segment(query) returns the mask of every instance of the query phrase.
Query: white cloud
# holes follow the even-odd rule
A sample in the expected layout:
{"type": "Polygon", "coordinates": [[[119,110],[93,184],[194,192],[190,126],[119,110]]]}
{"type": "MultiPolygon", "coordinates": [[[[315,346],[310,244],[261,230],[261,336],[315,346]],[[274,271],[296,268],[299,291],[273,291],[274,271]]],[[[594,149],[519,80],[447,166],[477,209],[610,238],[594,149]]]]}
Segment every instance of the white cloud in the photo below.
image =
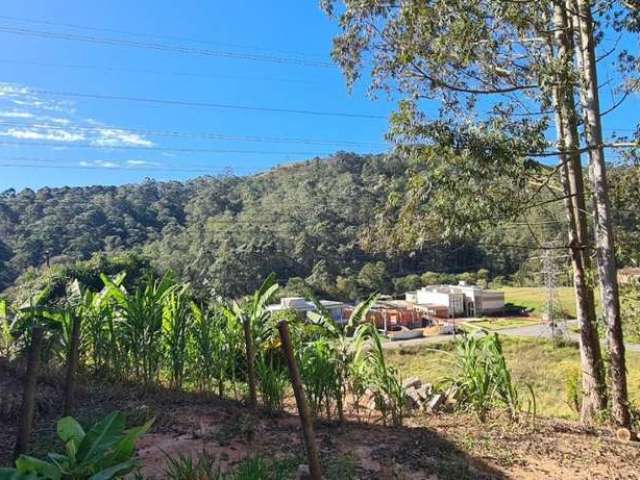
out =
{"type": "Polygon", "coordinates": [[[35,115],[29,112],[19,111],[0,111],[0,117],[5,118],[33,118],[36,116],[35,115]]]}
{"type": "Polygon", "coordinates": [[[133,159],[131,160],[127,160],[127,164],[131,166],[156,166],[160,165],[159,163],[150,161],[142,160],[137,160],[133,159]]]}
{"type": "Polygon", "coordinates": [[[78,165],[84,167],[90,167],[111,168],[118,168],[122,166],[117,163],[112,161],[98,160],[94,160],[92,161],[82,161],[78,162],[78,165]]]}
{"type": "Polygon", "coordinates": [[[121,130],[109,128],[103,128],[97,131],[97,138],[93,139],[92,144],[100,146],[141,146],[148,147],[153,146],[153,142],[137,134],[121,130]]]}
{"type": "Polygon", "coordinates": [[[23,126],[12,124],[12,128],[0,132],[0,136],[26,140],[47,140],[67,143],[85,141],[100,147],[112,147],[125,146],[148,147],[155,145],[152,141],[141,135],[124,130],[87,117],[79,118],[74,107],[74,103],[66,100],[57,100],[48,98],[37,91],[23,85],[0,82],[0,118],[13,119],[22,119],[42,122],[41,125],[31,124],[23,126]],[[76,127],[72,125],[88,125],[95,126],[95,130],[76,127]]]}
{"type": "Polygon", "coordinates": [[[0,136],[9,137],[17,139],[32,140],[44,140],[66,142],[76,142],[84,140],[85,138],[83,134],[77,132],[57,129],[53,130],[44,128],[37,127],[35,128],[10,128],[0,132],[0,136]]]}

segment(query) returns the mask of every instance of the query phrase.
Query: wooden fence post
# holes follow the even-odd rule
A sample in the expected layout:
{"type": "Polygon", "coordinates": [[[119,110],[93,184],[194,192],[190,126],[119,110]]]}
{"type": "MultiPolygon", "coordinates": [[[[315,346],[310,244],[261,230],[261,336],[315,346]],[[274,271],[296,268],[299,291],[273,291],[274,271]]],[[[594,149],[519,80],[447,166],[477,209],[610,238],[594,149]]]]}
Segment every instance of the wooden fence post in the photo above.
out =
{"type": "Polygon", "coordinates": [[[42,340],[44,329],[38,325],[31,328],[31,343],[29,347],[21,410],[21,417],[18,429],[14,454],[14,459],[26,452],[30,438],[32,428],[35,400],[37,381],[39,373],[40,355],[42,340]]]}
{"type": "Polygon", "coordinates": [[[81,320],[80,316],[75,313],[73,313],[71,340],[69,351],[67,353],[67,359],[65,381],[63,407],[63,416],[67,416],[71,415],[74,401],[75,381],[76,372],[79,360],[79,350],[80,334],[81,320]]]}
{"type": "Polygon", "coordinates": [[[304,439],[307,451],[310,472],[312,480],[321,480],[322,476],[320,467],[319,456],[314,434],[313,423],[306,400],[302,384],[289,333],[287,321],[283,320],[278,323],[278,328],[284,354],[287,362],[292,385],[303,430],[304,439]]]}
{"type": "Polygon", "coordinates": [[[250,319],[246,318],[242,321],[244,332],[246,349],[247,363],[247,369],[249,388],[249,407],[253,414],[257,414],[257,389],[256,384],[255,361],[255,355],[251,331],[250,319]]]}

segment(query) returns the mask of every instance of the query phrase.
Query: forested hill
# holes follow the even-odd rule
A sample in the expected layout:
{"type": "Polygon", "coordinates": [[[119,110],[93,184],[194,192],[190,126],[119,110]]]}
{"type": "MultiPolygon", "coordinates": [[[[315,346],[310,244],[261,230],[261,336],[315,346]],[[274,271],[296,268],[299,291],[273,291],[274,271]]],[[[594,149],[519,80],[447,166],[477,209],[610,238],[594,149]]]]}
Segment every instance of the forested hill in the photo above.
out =
{"type": "Polygon", "coordinates": [[[394,277],[399,291],[417,281],[415,275],[427,271],[462,272],[486,268],[494,275],[510,275],[519,268],[527,251],[502,249],[496,239],[491,248],[474,243],[445,245],[407,254],[377,255],[362,248],[362,237],[391,188],[401,186],[407,181],[406,166],[399,160],[381,156],[338,153],[327,159],[316,159],[247,177],[204,177],[183,183],[146,181],[140,184],[115,187],[101,186],[14,191],[4,191],[0,197],[0,290],[6,288],[29,267],[43,265],[48,257],[52,265],[90,258],[96,252],[112,254],[134,250],[148,257],[153,266],[162,271],[171,269],[198,289],[236,296],[250,291],[270,272],[276,272],[281,282],[297,283],[301,277],[321,292],[342,298],[357,298],[370,289],[392,290],[394,277]]]}

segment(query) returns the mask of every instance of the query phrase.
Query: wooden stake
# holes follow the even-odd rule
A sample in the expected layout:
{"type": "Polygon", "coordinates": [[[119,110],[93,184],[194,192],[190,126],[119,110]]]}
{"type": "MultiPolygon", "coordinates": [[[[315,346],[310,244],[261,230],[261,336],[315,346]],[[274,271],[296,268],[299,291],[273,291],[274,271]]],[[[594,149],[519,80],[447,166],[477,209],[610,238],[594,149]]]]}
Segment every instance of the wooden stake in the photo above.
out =
{"type": "Polygon", "coordinates": [[[304,439],[307,451],[310,472],[312,480],[321,480],[322,477],[320,467],[319,456],[314,435],[313,424],[304,393],[297,364],[294,355],[287,322],[283,320],[278,323],[278,328],[283,350],[288,366],[291,381],[303,430],[304,439]]]}
{"type": "Polygon", "coordinates": [[[255,361],[255,354],[253,346],[253,342],[251,332],[251,327],[249,319],[244,319],[243,322],[246,350],[248,379],[249,387],[249,407],[253,414],[257,414],[257,389],[256,384],[255,361]]]}
{"type": "Polygon", "coordinates": [[[39,326],[36,326],[31,328],[31,342],[28,353],[26,374],[25,378],[22,403],[20,424],[18,429],[16,443],[14,453],[14,459],[26,452],[30,438],[32,428],[36,389],[39,371],[40,357],[40,353],[44,328],[39,326]]]}
{"type": "Polygon", "coordinates": [[[72,412],[74,400],[75,380],[76,372],[79,360],[80,326],[81,321],[80,316],[73,313],[73,318],[70,347],[67,353],[67,359],[63,407],[63,416],[69,416],[72,412]]]}

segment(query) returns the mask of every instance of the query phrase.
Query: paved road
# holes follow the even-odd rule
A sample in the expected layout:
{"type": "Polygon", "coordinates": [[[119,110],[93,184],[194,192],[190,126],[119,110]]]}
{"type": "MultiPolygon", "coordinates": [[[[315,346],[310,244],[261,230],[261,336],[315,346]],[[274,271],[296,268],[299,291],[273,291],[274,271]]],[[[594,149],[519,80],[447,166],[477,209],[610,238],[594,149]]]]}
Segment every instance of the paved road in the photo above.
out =
{"type": "MultiPolygon", "coordinates": [[[[519,337],[551,338],[551,330],[548,325],[539,324],[534,325],[496,330],[500,335],[519,337]]],[[[442,343],[455,340],[456,336],[452,335],[438,335],[413,339],[400,341],[394,341],[384,342],[384,349],[395,349],[407,347],[419,346],[442,343]]],[[[627,351],[640,352],[640,344],[625,344],[627,351]]],[[[579,335],[570,331],[567,335],[570,340],[579,341],[579,335]]],[[[576,323],[576,321],[570,321],[566,323],[569,326],[576,323]]]]}

